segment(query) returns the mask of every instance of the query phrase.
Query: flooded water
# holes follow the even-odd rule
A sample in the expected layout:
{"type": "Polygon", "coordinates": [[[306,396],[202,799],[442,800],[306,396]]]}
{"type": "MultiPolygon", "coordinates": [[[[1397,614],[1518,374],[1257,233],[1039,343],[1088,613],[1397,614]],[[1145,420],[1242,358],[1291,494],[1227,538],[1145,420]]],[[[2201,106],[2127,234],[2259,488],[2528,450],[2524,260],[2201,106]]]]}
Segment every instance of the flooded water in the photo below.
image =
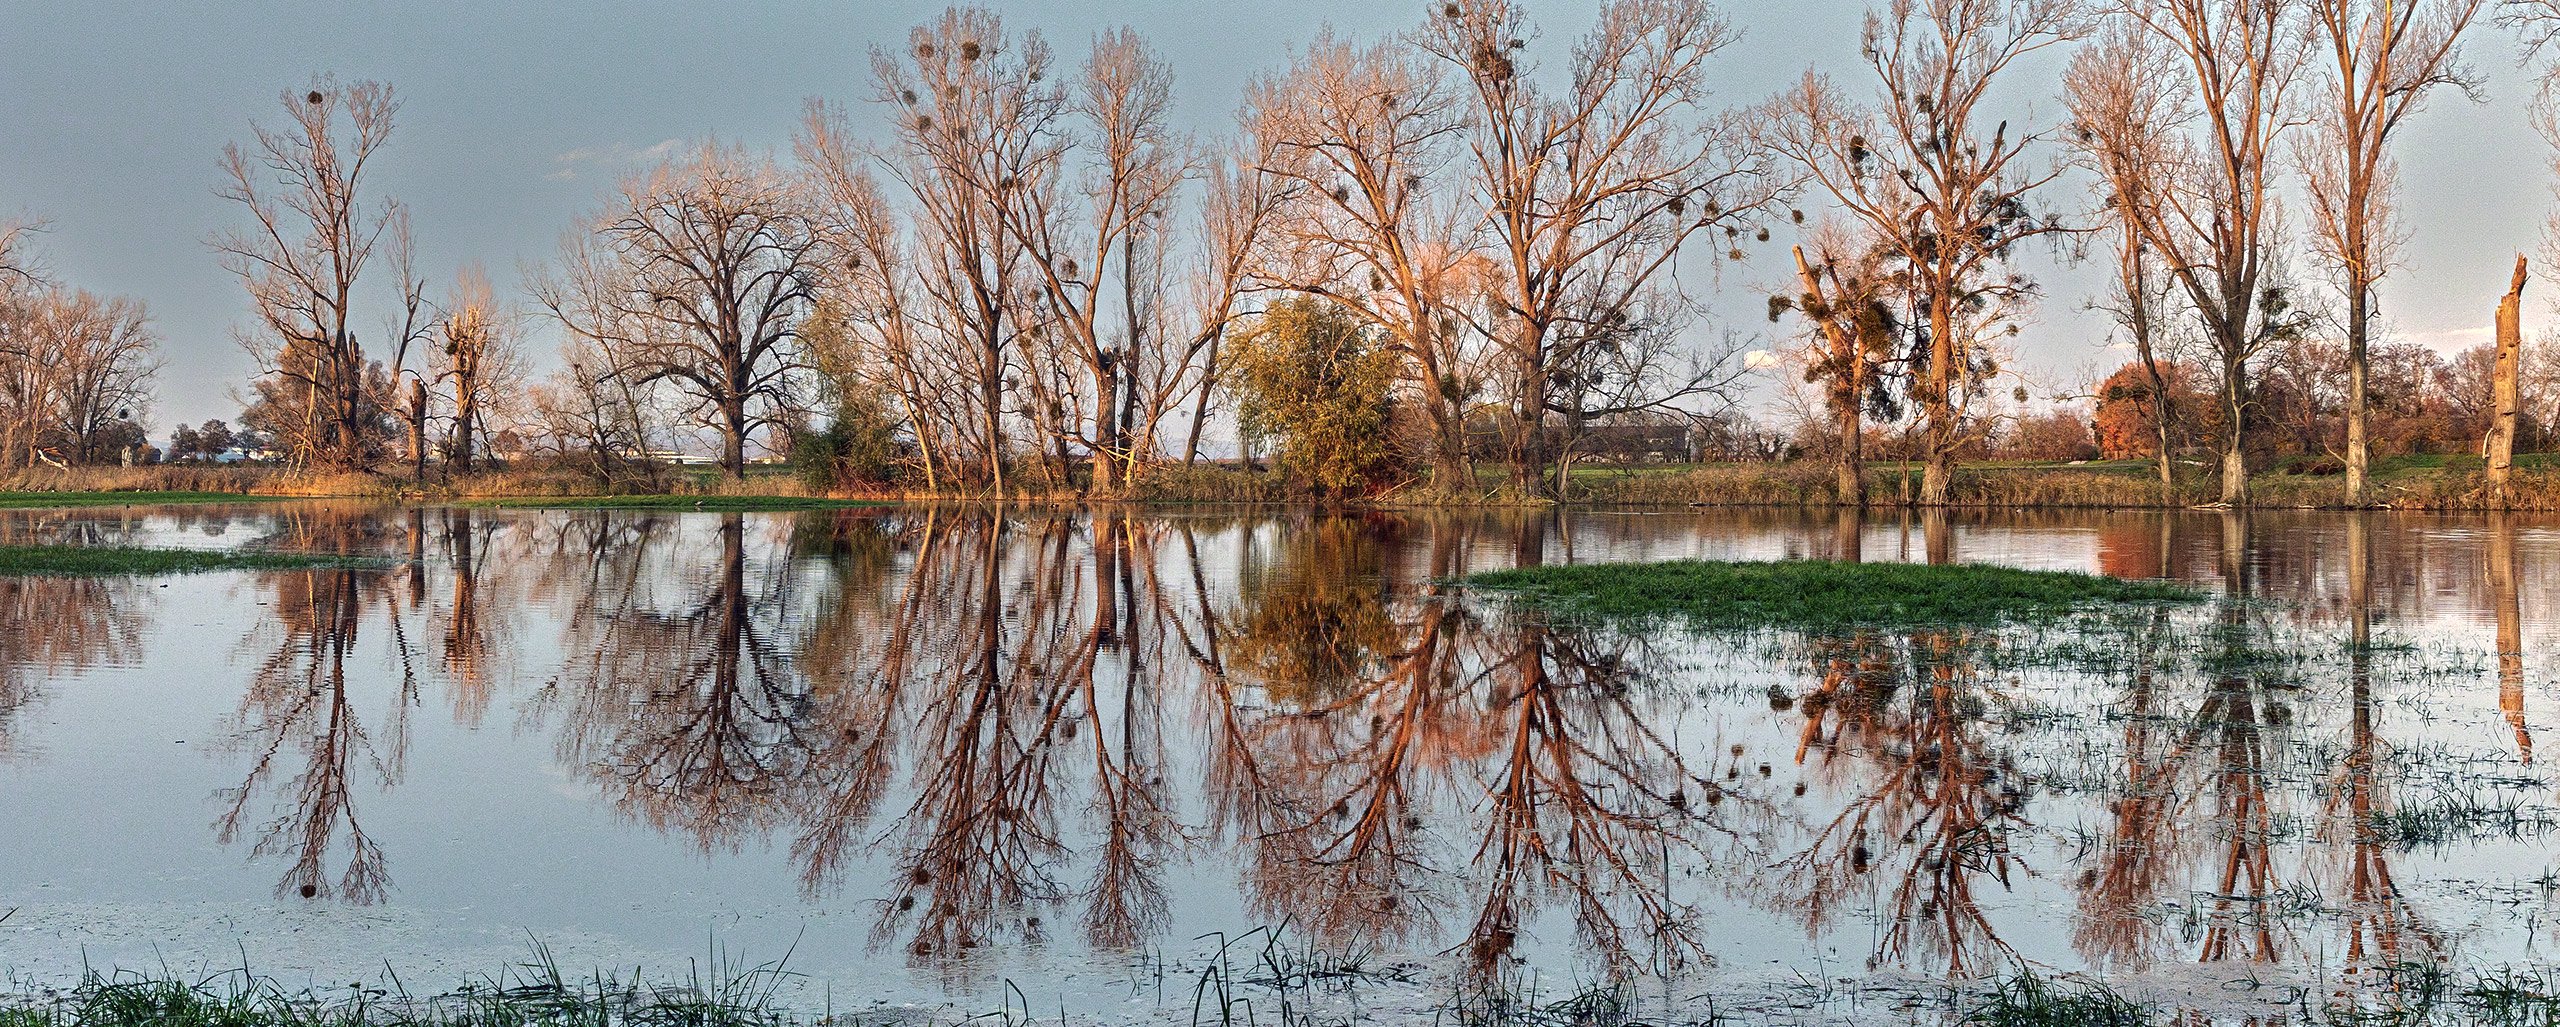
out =
{"type": "Polygon", "coordinates": [[[2555,931],[2554,784],[2535,754],[2555,705],[2549,643],[2560,622],[2560,522],[2526,518],[2177,513],[1972,515],[1880,520],[1794,512],[1572,512],[1560,516],[900,509],[757,515],[387,509],[319,504],[0,513],[0,537],[379,555],[382,567],[119,580],[0,579],[0,973],[41,983],[95,967],[250,968],[316,986],[378,979],[389,966],[412,988],[440,988],[547,951],[567,970],[787,961],[800,1004],[1189,1022],[1222,1001],[1330,1003],[1415,1020],[1488,980],[1558,998],[1619,978],[1655,1003],[1809,1021],[1904,1022],[1954,982],[2017,970],[2090,974],[2141,996],[2236,1012],[2367,990],[2391,966],[2533,963],[2555,931]],[[1984,561],[2195,581],[2218,601],[2043,630],[1705,634],[1550,625],[1447,584],[1480,569],[1684,557],[1984,561]]]}

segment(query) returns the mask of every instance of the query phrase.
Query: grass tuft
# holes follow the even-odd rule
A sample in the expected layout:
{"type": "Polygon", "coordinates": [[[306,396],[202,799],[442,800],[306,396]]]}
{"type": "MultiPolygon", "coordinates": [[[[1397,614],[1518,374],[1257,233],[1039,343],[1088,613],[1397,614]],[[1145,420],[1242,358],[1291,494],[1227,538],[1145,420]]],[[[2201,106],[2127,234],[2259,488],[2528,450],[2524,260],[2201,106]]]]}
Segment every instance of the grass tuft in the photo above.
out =
{"type": "Polygon", "coordinates": [[[1616,621],[1678,620],[1701,628],[1804,628],[1990,625],[2006,621],[2048,621],[2101,606],[2185,602],[2202,598],[2192,589],[2163,582],[2131,581],[2077,573],[2026,570],[1988,565],[1932,565],[1798,561],[1758,562],[1673,561],[1647,564],[1598,564],[1528,568],[1473,575],[1463,583],[1563,617],[1616,621]]]}
{"type": "Polygon", "coordinates": [[[2147,1027],[2155,1021],[2152,1009],[2096,983],[2067,987],[2029,971],[1996,982],[1982,1003],[1967,1014],[1962,1022],[1969,1027],[2147,1027]]]}

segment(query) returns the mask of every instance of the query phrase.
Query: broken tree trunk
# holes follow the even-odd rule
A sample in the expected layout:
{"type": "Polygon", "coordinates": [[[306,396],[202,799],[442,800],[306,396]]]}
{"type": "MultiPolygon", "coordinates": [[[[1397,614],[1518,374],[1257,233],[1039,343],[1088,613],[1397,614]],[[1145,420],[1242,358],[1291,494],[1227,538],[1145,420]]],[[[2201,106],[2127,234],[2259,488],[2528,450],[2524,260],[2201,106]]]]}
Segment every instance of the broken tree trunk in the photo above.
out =
{"type": "Polygon", "coordinates": [[[2493,416],[2484,448],[2489,482],[2503,502],[2512,475],[2519,400],[2519,367],[2521,355],[2521,334],[2520,317],[2521,295],[2528,279],[2527,259],[2520,254],[2516,260],[2510,288],[2499,304],[2496,315],[2495,358],[2492,387],[2493,416]]]}

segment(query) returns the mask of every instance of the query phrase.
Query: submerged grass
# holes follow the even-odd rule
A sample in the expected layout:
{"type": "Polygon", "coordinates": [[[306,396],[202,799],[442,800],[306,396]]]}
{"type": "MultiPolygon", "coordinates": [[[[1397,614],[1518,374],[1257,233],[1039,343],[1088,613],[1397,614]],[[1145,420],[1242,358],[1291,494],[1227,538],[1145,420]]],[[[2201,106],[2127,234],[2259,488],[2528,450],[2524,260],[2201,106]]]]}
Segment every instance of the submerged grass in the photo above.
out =
{"type": "Polygon", "coordinates": [[[706,975],[698,969],[687,981],[645,982],[600,974],[584,979],[568,978],[543,951],[536,961],[442,995],[415,998],[396,988],[350,988],[326,993],[292,989],[275,980],[238,969],[196,981],[167,974],[90,973],[76,986],[53,993],[0,999],[0,1027],[699,1027],[799,1027],[833,1022],[830,1017],[788,1012],[777,1002],[778,987],[793,976],[778,964],[706,975]]]}
{"type": "Polygon", "coordinates": [[[1566,617],[1614,621],[1674,620],[1709,628],[1810,628],[1984,625],[2015,621],[2050,621],[2097,607],[2194,601],[2202,595],[2180,585],[2065,572],[2037,571],[1987,565],[1931,565],[1802,561],[1752,562],[1675,561],[1645,564],[1599,564],[1527,568],[1479,574],[1464,580],[1474,588],[1508,595],[1529,606],[1566,617]]]}
{"type": "Polygon", "coordinates": [[[59,545],[0,545],[0,577],[103,577],[171,575],[233,570],[285,570],[330,567],[380,567],[388,561],[364,557],[260,551],[220,551],[131,547],[59,545]]]}
{"type": "Polygon", "coordinates": [[[1962,1022],[1969,1027],[2147,1027],[2156,1021],[2154,1010],[2098,984],[2068,985],[2028,972],[1995,982],[1980,1004],[1967,1013],[1962,1022]]]}

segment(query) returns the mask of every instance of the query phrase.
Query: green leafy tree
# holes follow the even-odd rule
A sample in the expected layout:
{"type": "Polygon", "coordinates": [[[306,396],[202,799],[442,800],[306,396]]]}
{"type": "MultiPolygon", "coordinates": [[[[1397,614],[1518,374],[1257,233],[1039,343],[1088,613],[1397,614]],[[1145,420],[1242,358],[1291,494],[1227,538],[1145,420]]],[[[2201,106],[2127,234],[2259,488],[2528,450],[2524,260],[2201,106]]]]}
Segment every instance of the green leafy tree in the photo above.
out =
{"type": "Polygon", "coordinates": [[[1233,366],[1239,397],[1238,420],[1246,438],[1274,444],[1276,464],[1296,487],[1323,494],[1350,494],[1374,485],[1388,469],[1387,422],[1390,391],[1398,375],[1394,352],[1380,343],[1359,319],[1331,301],[1304,297],[1287,300],[1265,312],[1256,327],[1239,339],[1233,366]]]}
{"type": "Polygon", "coordinates": [[[802,428],[793,434],[789,459],[806,485],[819,491],[876,490],[899,484],[911,452],[900,436],[901,422],[882,401],[868,391],[854,390],[842,393],[828,425],[821,429],[802,428]]]}

